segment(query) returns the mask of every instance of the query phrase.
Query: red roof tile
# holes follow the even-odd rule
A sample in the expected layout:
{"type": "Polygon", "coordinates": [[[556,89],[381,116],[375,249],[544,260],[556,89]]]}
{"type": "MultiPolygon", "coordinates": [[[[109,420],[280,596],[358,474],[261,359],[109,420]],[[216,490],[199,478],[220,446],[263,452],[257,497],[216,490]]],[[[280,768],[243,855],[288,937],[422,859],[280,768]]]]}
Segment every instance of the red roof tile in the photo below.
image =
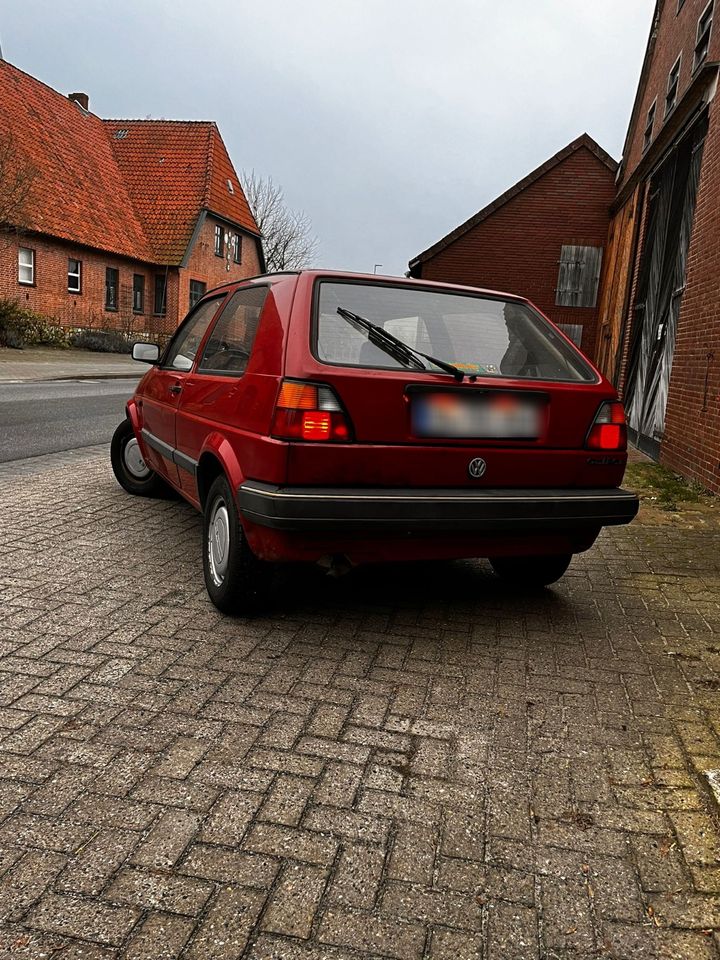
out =
{"type": "Polygon", "coordinates": [[[258,230],[221,137],[215,123],[207,121],[106,120],[105,124],[117,162],[138,215],[151,241],[158,263],[179,263],[185,253],[201,209],[208,209],[256,234],[258,230]]]}
{"type": "Polygon", "coordinates": [[[101,120],[54,90],[4,61],[0,61],[0,133],[10,130],[16,150],[36,169],[29,206],[31,229],[56,237],[147,262],[174,265],[182,261],[201,210],[209,210],[259,236],[257,227],[216,124],[209,121],[101,120]]]}
{"type": "Polygon", "coordinates": [[[15,151],[27,160],[36,171],[28,206],[32,229],[63,239],[135,258],[150,260],[152,256],[149,243],[135,213],[113,154],[105,127],[99,118],[84,111],[75,103],[4,61],[0,61],[0,133],[10,133],[15,151]]]}

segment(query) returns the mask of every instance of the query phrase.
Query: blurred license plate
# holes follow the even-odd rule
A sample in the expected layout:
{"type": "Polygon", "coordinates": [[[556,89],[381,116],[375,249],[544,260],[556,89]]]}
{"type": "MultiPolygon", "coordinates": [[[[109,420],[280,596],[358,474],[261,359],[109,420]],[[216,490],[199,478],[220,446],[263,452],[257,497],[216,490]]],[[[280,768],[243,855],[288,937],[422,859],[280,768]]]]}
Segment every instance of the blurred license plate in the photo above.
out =
{"type": "Polygon", "coordinates": [[[544,403],[539,397],[523,397],[517,394],[497,392],[487,393],[472,396],[439,392],[416,394],[412,399],[412,425],[415,436],[432,437],[481,438],[502,439],[537,439],[542,432],[544,403]]]}

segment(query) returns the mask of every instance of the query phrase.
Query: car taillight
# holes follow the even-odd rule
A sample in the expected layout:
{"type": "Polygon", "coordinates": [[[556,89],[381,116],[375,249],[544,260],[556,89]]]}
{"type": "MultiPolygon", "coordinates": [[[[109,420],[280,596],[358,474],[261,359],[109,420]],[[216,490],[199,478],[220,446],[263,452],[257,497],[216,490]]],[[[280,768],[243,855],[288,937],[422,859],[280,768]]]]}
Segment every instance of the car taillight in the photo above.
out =
{"type": "Polygon", "coordinates": [[[305,383],[300,381],[284,380],[281,385],[273,420],[272,435],[280,439],[322,442],[347,442],[352,438],[349,421],[340,403],[332,389],[327,386],[305,383]]]}
{"type": "Polygon", "coordinates": [[[586,446],[591,449],[610,451],[621,451],[627,449],[627,432],[624,408],[622,404],[616,401],[602,403],[587,437],[586,446]]]}

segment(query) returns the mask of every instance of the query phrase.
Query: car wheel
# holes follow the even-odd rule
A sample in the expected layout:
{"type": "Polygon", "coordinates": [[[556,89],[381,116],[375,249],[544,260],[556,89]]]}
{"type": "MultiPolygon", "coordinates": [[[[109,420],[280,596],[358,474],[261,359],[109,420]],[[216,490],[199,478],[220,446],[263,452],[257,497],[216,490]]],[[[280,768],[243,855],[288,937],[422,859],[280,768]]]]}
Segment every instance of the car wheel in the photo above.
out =
{"type": "Polygon", "coordinates": [[[263,609],[269,601],[274,570],[273,564],[261,560],[252,552],[243,532],[234,498],[225,475],[217,477],[210,488],[205,504],[203,531],[203,564],[206,587],[213,604],[222,612],[231,614],[252,615],[263,609]]]}
{"type": "Polygon", "coordinates": [[[529,587],[541,587],[549,585],[560,579],[567,570],[572,559],[571,553],[561,555],[509,557],[494,557],[489,559],[494,571],[501,579],[514,582],[520,586],[529,587]]]}
{"type": "Polygon", "coordinates": [[[116,429],[111,442],[111,465],[116,478],[122,487],[131,494],[152,497],[166,496],[169,491],[168,485],[144,462],[130,419],[125,419],[116,429]]]}

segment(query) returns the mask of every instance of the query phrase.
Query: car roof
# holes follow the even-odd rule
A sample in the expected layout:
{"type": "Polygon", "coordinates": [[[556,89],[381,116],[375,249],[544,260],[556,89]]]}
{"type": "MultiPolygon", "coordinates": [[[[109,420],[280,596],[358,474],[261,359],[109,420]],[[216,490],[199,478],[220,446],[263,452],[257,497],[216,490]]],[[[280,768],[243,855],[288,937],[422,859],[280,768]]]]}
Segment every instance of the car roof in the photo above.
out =
{"type": "Polygon", "coordinates": [[[529,302],[527,298],[517,294],[460,284],[395,276],[323,269],[310,269],[306,270],[284,271],[263,274],[238,280],[229,281],[214,288],[217,290],[255,282],[259,284],[276,278],[280,281],[286,278],[305,276],[313,280],[317,278],[344,280],[356,280],[360,282],[370,282],[391,283],[395,285],[406,285],[413,288],[424,288],[446,290],[457,290],[490,296],[495,299],[505,299],[520,302],[529,302]]]}

